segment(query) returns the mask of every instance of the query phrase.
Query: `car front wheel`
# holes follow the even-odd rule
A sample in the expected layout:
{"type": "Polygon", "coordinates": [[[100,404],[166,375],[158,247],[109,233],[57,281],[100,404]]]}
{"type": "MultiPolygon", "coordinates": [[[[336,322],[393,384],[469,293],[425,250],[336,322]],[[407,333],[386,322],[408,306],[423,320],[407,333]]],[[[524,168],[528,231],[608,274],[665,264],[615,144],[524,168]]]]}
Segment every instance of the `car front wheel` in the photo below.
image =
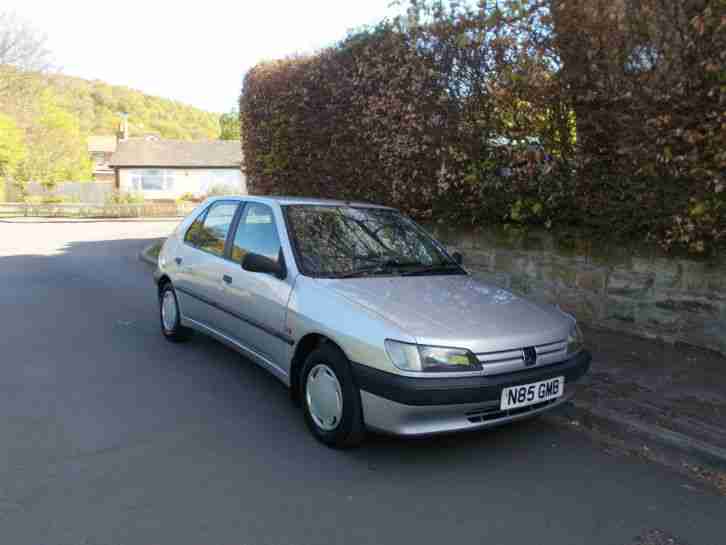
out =
{"type": "Polygon", "coordinates": [[[336,448],[348,448],[360,445],[365,434],[359,389],[354,384],[351,368],[347,359],[338,348],[330,344],[324,344],[316,349],[306,358],[300,383],[302,403],[306,424],[315,437],[325,445],[336,448]]]}

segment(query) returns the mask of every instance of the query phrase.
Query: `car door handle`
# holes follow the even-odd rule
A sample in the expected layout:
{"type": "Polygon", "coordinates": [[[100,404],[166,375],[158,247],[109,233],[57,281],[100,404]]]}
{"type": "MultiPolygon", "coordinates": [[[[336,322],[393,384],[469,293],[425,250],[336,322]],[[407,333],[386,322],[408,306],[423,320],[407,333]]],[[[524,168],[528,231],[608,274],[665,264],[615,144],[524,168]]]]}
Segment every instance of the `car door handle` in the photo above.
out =
{"type": "Polygon", "coordinates": [[[224,275],[223,277],[223,281],[227,284],[232,284],[233,279],[232,278],[232,277],[228,275],[224,275]]]}
{"type": "Polygon", "coordinates": [[[177,265],[181,265],[183,261],[184,260],[180,257],[176,257],[175,260],[175,261],[177,265]]]}

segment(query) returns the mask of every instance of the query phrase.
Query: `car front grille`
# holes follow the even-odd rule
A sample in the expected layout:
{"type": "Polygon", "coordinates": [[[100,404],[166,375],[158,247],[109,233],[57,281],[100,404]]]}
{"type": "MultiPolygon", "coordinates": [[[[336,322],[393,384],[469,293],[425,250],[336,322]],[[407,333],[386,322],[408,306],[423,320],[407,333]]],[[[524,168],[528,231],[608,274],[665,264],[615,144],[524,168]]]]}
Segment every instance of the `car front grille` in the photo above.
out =
{"type": "MultiPolygon", "coordinates": [[[[476,353],[477,360],[482,364],[485,374],[497,374],[515,371],[526,367],[524,353],[524,347],[519,348],[492,352],[476,353]]],[[[546,365],[562,361],[566,356],[566,351],[567,345],[565,339],[552,342],[533,346],[537,356],[535,365],[546,365]]]]}

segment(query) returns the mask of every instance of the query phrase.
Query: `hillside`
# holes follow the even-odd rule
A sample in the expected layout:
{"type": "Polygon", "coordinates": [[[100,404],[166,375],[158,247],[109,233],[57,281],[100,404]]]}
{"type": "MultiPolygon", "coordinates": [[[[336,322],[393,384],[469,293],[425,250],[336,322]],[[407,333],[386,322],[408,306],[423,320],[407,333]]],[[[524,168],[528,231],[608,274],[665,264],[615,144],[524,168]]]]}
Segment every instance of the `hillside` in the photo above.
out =
{"type": "Polygon", "coordinates": [[[215,139],[219,137],[219,114],[212,113],[169,99],[148,95],[128,87],[111,85],[97,80],[90,81],[75,77],[60,75],[47,76],[49,86],[53,91],[62,107],[78,118],[82,132],[88,134],[113,134],[118,126],[120,112],[127,111],[131,136],[149,133],[157,133],[164,138],[181,139],[215,139]]]}
{"type": "MultiPolygon", "coordinates": [[[[25,72],[0,64],[0,202],[4,197],[3,185],[13,183],[21,189],[30,181],[37,181],[49,188],[61,181],[76,180],[90,180],[92,167],[87,148],[87,136],[102,134],[111,135],[117,133],[122,112],[127,112],[130,136],[156,134],[164,138],[186,140],[216,139],[220,137],[220,116],[176,101],[153,96],[122,86],[114,86],[98,80],[90,81],[75,77],[25,72]]],[[[225,127],[223,138],[234,137],[239,131],[236,116],[232,114],[231,119],[223,120],[225,127]]]]}

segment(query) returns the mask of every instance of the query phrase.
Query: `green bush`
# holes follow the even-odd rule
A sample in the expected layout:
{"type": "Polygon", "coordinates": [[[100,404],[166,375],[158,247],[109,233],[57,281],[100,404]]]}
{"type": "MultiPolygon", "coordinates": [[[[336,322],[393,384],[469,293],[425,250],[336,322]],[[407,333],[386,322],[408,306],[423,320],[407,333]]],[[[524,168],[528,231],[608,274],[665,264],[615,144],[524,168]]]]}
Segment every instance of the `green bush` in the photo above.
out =
{"type": "Polygon", "coordinates": [[[106,205],[127,204],[144,204],[144,198],[143,194],[139,193],[126,192],[115,190],[106,198],[106,205]]]}
{"type": "Polygon", "coordinates": [[[70,197],[61,195],[51,195],[34,195],[26,197],[25,201],[31,204],[69,204],[73,203],[80,202],[78,198],[74,197],[70,197]]]}
{"type": "Polygon", "coordinates": [[[196,198],[192,193],[184,193],[177,199],[180,201],[194,202],[198,202],[200,200],[197,196],[196,198]]]}
{"type": "Polygon", "coordinates": [[[62,196],[44,196],[40,198],[40,203],[45,204],[63,204],[67,202],[66,198],[62,196]]]}
{"type": "Polygon", "coordinates": [[[207,193],[207,197],[218,196],[235,195],[239,193],[238,189],[232,186],[228,186],[223,184],[212,186],[207,193]]]}

